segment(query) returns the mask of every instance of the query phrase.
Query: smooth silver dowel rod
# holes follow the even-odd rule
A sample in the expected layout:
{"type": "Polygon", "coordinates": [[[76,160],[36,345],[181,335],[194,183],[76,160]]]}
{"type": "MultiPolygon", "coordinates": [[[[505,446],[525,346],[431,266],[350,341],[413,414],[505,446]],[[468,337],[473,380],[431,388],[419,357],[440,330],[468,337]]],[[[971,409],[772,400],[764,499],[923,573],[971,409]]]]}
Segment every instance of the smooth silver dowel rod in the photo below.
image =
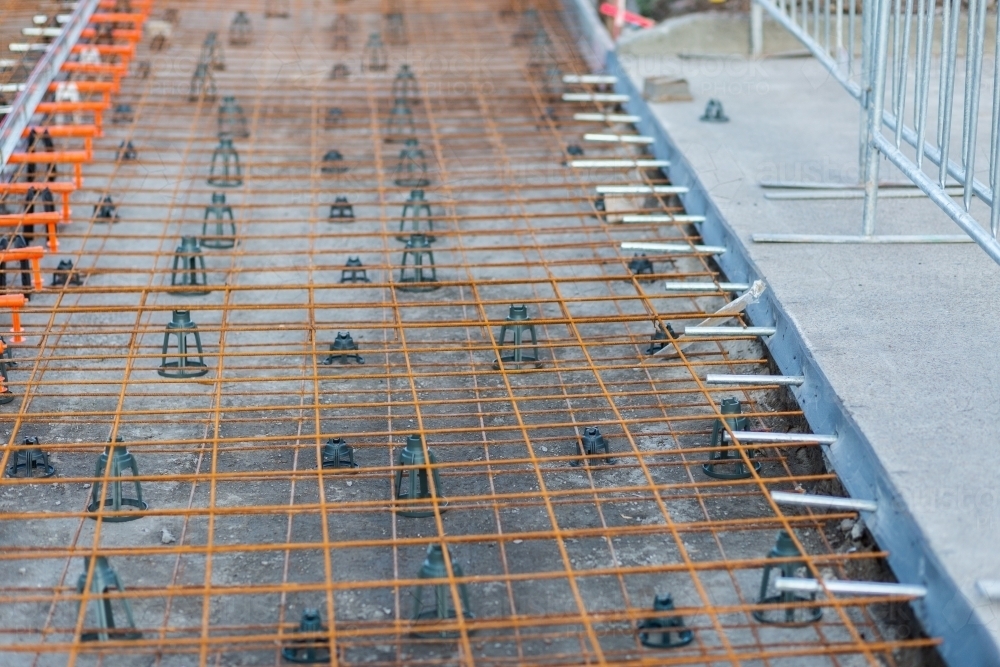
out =
{"type": "Polygon", "coordinates": [[[778,491],[770,491],[771,498],[777,503],[784,505],[793,505],[857,511],[862,512],[874,512],[878,509],[875,501],[829,496],[824,496],[778,491]]]}
{"type": "Polygon", "coordinates": [[[668,214],[633,214],[622,216],[622,223],[641,223],[674,222],[697,223],[705,222],[705,216],[700,215],[678,214],[674,215],[668,214]]]}
{"type": "Polygon", "coordinates": [[[708,282],[697,282],[669,281],[664,283],[664,289],[671,291],[705,291],[709,292],[722,291],[744,291],[749,289],[750,285],[746,283],[740,283],[722,282],[718,283],[708,282]]]}
{"type": "Polygon", "coordinates": [[[688,192],[688,188],[684,186],[643,186],[639,185],[631,186],[603,185],[595,187],[598,194],[683,194],[688,192]]]}
{"type": "MultiPolygon", "coordinates": [[[[737,440],[744,442],[760,442],[764,443],[773,442],[802,442],[824,444],[833,444],[839,438],[835,435],[826,435],[795,433],[779,433],[767,432],[735,431],[734,434],[737,440]]],[[[728,433],[724,433],[723,437],[726,442],[730,440],[728,433]]]]}
{"type": "Polygon", "coordinates": [[[21,31],[22,35],[26,36],[45,37],[58,37],[61,32],[61,28],[49,27],[42,28],[34,27],[30,27],[26,28],[22,28],[21,31]]]}
{"type": "Polygon", "coordinates": [[[669,161],[652,159],[644,160],[620,159],[609,159],[607,160],[574,160],[569,162],[570,166],[577,168],[664,168],[669,167],[669,161]]]}
{"type": "Polygon", "coordinates": [[[776,329],[772,327],[750,327],[728,326],[691,326],[685,328],[684,333],[689,336],[730,336],[741,337],[748,336],[765,337],[775,335],[776,329]]]}
{"type": "Polygon", "coordinates": [[[9,43],[9,51],[14,52],[46,51],[48,48],[48,44],[22,43],[9,43]]]}
{"type": "Polygon", "coordinates": [[[593,142],[616,143],[651,144],[655,141],[652,137],[641,135],[624,135],[596,133],[587,133],[582,137],[586,141],[593,142]]]}
{"type": "Polygon", "coordinates": [[[564,83],[600,84],[613,84],[617,82],[617,77],[612,75],[564,75],[562,79],[564,83]]]}
{"type": "Polygon", "coordinates": [[[727,250],[723,247],[718,246],[696,245],[673,243],[622,242],[620,246],[622,250],[641,250],[650,251],[673,252],[673,253],[684,252],[716,254],[722,254],[727,250]]]}
{"type": "Polygon", "coordinates": [[[817,593],[822,591],[824,586],[831,593],[854,595],[861,595],[895,597],[924,597],[927,593],[926,587],[917,585],[877,582],[831,580],[825,580],[821,583],[817,580],[792,577],[777,577],[775,581],[775,588],[779,591],[789,591],[809,593],[817,593]]]}
{"type": "Polygon", "coordinates": [[[567,93],[562,95],[562,100],[568,102],[612,102],[616,103],[627,102],[631,99],[629,96],[624,94],[604,93],[567,93]]]}
{"type": "Polygon", "coordinates": [[[575,113],[573,119],[578,121],[597,122],[628,123],[638,123],[641,119],[639,116],[626,114],[611,114],[589,113],[575,113]]]}
{"type": "Polygon", "coordinates": [[[804,384],[804,376],[774,375],[742,374],[707,374],[705,381],[710,384],[772,384],[798,386],[804,384]]]}

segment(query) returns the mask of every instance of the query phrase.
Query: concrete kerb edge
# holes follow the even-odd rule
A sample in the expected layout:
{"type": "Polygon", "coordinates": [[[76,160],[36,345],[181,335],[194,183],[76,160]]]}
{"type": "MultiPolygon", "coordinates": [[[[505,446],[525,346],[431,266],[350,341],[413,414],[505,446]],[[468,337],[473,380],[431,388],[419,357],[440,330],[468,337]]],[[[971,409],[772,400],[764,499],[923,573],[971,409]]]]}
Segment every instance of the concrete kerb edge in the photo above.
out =
{"type": "Polygon", "coordinates": [[[608,57],[614,50],[614,43],[598,16],[596,7],[589,4],[587,0],[562,0],[565,15],[572,26],[576,28],[577,33],[577,48],[594,72],[601,72],[608,62],[608,57]]]}
{"type": "MultiPolygon", "coordinates": [[[[774,326],[779,331],[765,342],[782,374],[805,376],[805,384],[791,388],[814,432],[839,434],[835,445],[822,447],[849,494],[853,497],[876,500],[879,507],[875,515],[865,515],[865,521],[880,546],[889,552],[888,563],[900,582],[926,585],[929,595],[910,604],[927,632],[944,640],[938,651],[952,667],[995,667],[1000,664],[1000,651],[971,604],[931,550],[925,536],[889,479],[873,448],[832,387],[803,338],[798,327],[769,288],[762,299],[746,311],[754,326],[774,326]]],[[[616,53],[609,50],[603,70],[619,79],[614,90],[629,96],[626,112],[639,116],[638,131],[655,139],[652,148],[655,158],[669,160],[671,183],[690,188],[681,198],[687,213],[706,216],[699,229],[706,244],[725,246],[727,250],[717,261],[730,281],[746,282],[765,277],[752,261],[746,248],[724,219],[683,155],[679,152],[620,63],[616,53]]]]}

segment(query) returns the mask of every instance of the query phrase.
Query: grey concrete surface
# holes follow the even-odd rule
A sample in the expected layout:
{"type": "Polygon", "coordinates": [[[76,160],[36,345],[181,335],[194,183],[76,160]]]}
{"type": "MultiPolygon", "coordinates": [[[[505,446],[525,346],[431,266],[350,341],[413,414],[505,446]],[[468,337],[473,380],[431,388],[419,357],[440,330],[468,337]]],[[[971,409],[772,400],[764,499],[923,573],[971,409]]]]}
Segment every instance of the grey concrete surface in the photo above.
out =
{"type": "MultiPolygon", "coordinates": [[[[773,298],[784,307],[850,419],[860,428],[883,471],[885,485],[899,501],[880,521],[913,521],[918,528],[909,547],[922,558],[936,560],[954,584],[955,600],[936,599],[929,632],[944,638],[943,655],[959,655],[962,647],[950,645],[970,624],[985,627],[996,646],[1000,644],[1000,605],[985,600],[975,589],[976,579],[1000,577],[1000,505],[993,465],[1000,429],[996,418],[1000,387],[994,313],[1000,303],[997,287],[1000,270],[976,245],[755,245],[750,236],[758,232],[857,234],[860,230],[862,200],[769,201],[759,183],[764,180],[852,182],[856,179],[859,111],[854,103],[813,59],[681,61],[671,57],[623,56],[622,63],[639,90],[645,76],[680,73],[690,81],[694,102],[649,105],[668,136],[693,169],[711,200],[770,286],[773,298]],[[731,121],[722,125],[698,121],[708,98],[720,98],[731,121]]],[[[877,232],[884,234],[961,232],[931,203],[918,199],[881,199],[877,232]]],[[[903,180],[883,163],[883,180],[903,180]]]]}
{"type": "MultiPolygon", "coordinates": [[[[710,54],[725,54],[743,56],[750,52],[750,23],[748,14],[728,11],[690,13],[664,21],[652,28],[624,34],[618,44],[617,53],[648,57],[657,57],[665,54],[695,56],[710,54]]],[[[804,48],[797,39],[776,22],[766,15],[763,23],[764,55],[803,52],[804,48]]]]}

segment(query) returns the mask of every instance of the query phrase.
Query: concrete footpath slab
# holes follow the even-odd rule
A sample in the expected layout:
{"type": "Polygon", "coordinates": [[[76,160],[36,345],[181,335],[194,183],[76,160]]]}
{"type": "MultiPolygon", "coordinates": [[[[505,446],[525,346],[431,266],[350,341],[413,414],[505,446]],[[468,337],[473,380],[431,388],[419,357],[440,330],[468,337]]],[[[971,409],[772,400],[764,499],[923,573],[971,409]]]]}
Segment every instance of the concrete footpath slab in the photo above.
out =
{"type": "MultiPolygon", "coordinates": [[[[931,593],[914,607],[929,633],[943,638],[942,654],[952,666],[1000,665],[1000,604],[989,602],[976,588],[977,579],[1000,579],[1000,500],[996,474],[1000,437],[1000,351],[995,314],[1000,306],[1000,268],[975,245],[773,245],[753,243],[751,234],[766,232],[859,234],[862,199],[776,201],[766,198],[761,180],[857,182],[859,111],[855,103],[815,60],[678,59],[673,57],[627,57],[611,53],[607,69],[620,75],[618,89],[631,95],[628,111],[644,117],[638,129],[655,137],[655,156],[671,160],[671,179],[692,189],[683,199],[689,213],[707,215],[702,231],[706,242],[731,248],[719,261],[733,281],[763,278],[771,285],[768,300],[750,312],[755,324],[777,326],[780,332],[767,342],[783,373],[807,375],[807,383],[795,392],[815,432],[841,436],[827,453],[852,495],[880,502],[869,524],[900,582],[926,585],[931,593]],[[645,76],[679,74],[689,81],[694,102],[647,104],[640,95],[645,76]],[[731,120],[727,123],[699,122],[708,98],[719,98],[731,120]]],[[[962,231],[928,200],[885,198],[879,202],[878,234],[957,233],[962,231]]],[[[899,174],[884,168],[883,180],[903,180],[899,174]]]]}

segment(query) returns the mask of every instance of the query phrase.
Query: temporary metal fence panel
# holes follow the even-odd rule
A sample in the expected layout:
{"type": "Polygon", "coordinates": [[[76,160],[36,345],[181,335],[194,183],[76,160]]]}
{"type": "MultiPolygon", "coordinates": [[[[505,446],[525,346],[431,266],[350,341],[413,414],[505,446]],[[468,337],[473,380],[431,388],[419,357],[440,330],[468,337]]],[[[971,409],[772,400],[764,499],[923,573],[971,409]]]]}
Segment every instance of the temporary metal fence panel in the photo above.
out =
{"type": "MultiPolygon", "coordinates": [[[[867,0],[858,8],[855,2],[779,2],[756,0],[754,4],[791,32],[859,103],[864,117],[860,137],[861,179],[865,189],[865,205],[860,237],[805,234],[775,234],[754,236],[756,242],[861,242],[950,243],[960,239],[939,235],[875,236],[880,156],[892,163],[992,258],[1000,264],[1000,245],[996,240],[1000,227],[1000,208],[994,206],[993,191],[1000,185],[997,167],[1000,130],[1000,88],[997,84],[999,55],[995,36],[992,57],[993,82],[984,79],[988,14],[985,0],[970,0],[966,6],[957,0],[867,0]],[[976,179],[977,143],[984,134],[989,136],[988,174],[976,179]],[[980,115],[983,97],[990,97],[992,109],[988,128],[980,115]],[[989,209],[988,215],[973,213],[973,198],[981,200],[989,209]],[[962,200],[956,203],[946,186],[960,186],[962,200]],[[953,134],[960,117],[960,145],[955,147],[953,134]]],[[[992,12],[994,35],[998,25],[992,12]]],[[[760,39],[760,28],[750,31],[760,39]]]]}

